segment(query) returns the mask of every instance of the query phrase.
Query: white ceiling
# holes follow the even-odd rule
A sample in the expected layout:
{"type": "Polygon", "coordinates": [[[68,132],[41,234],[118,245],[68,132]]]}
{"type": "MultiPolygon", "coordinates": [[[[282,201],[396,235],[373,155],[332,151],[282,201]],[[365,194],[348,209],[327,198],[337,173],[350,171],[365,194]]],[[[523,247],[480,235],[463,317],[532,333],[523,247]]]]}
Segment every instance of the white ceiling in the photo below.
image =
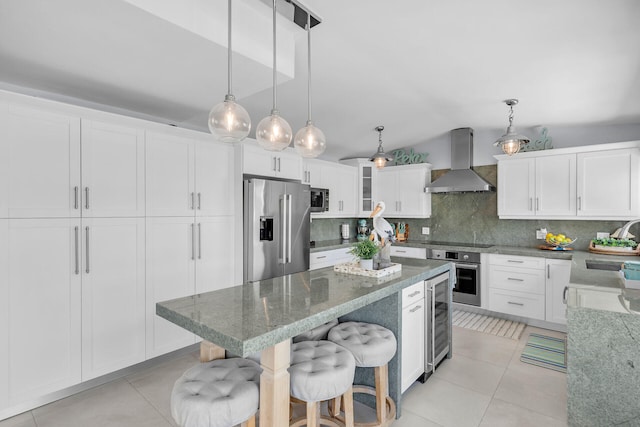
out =
{"type": "MultiPolygon", "coordinates": [[[[377,146],[376,125],[385,125],[383,137],[385,150],[418,145],[440,137],[453,128],[468,126],[478,129],[505,129],[508,111],[502,100],[513,97],[521,99],[515,111],[515,127],[640,124],[640,3],[636,0],[400,0],[305,0],[306,4],[324,20],[312,30],[313,88],[313,120],[327,135],[328,149],[323,157],[333,159],[372,154],[377,146]]],[[[6,87],[16,87],[55,98],[141,116],[205,131],[208,110],[223,99],[226,92],[226,48],[215,39],[226,35],[226,3],[222,0],[163,0],[173,4],[200,4],[200,27],[215,26],[212,36],[159,17],[122,0],[1,0],[0,5],[0,81],[6,87]],[[222,2],[223,7],[211,7],[211,2],[222,2]]],[[[234,55],[234,93],[251,114],[254,126],[270,112],[272,101],[271,80],[270,49],[251,41],[253,36],[271,43],[269,12],[263,10],[257,16],[234,16],[234,41],[253,47],[261,59],[243,51],[234,55]]],[[[304,31],[290,29],[280,38],[295,42],[295,77],[286,71],[279,77],[278,108],[296,131],[306,122],[306,37],[304,31]]],[[[262,9],[267,7],[259,0],[238,0],[262,9]]]]}

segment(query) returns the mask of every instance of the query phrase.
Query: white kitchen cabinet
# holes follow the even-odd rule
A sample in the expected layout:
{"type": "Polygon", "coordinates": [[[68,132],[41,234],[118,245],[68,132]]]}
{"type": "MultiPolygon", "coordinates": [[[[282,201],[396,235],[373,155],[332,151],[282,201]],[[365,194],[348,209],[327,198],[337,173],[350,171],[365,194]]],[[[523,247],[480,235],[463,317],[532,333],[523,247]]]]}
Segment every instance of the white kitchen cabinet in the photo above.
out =
{"type": "Polygon", "coordinates": [[[419,248],[402,246],[396,245],[392,245],[390,249],[390,255],[400,257],[420,259],[427,259],[427,252],[426,248],[419,248]]]}
{"type": "Polygon", "coordinates": [[[357,173],[356,216],[361,217],[368,217],[373,210],[376,197],[373,190],[377,188],[376,182],[377,174],[377,170],[372,162],[367,158],[358,158],[354,159],[347,159],[340,162],[344,164],[356,167],[357,173]]]}
{"type": "Polygon", "coordinates": [[[46,110],[4,103],[0,105],[0,217],[9,218],[80,217],[80,118],[52,112],[46,110]]]}
{"type": "Polygon", "coordinates": [[[489,273],[489,309],[493,311],[536,319],[545,320],[545,262],[544,258],[492,254],[490,258],[489,273]]]}
{"type": "Polygon", "coordinates": [[[522,217],[534,217],[557,218],[576,216],[576,154],[570,154],[534,158],[520,158],[500,160],[498,164],[498,214],[501,218],[522,217]]]}
{"type": "Polygon", "coordinates": [[[546,259],[546,320],[550,322],[561,324],[567,324],[566,313],[566,306],[568,288],[570,280],[571,260],[546,259]]]}
{"type": "Polygon", "coordinates": [[[190,216],[227,215],[233,213],[234,166],[232,148],[212,141],[204,141],[172,135],[153,132],[146,132],[146,202],[147,216],[190,216]]]}
{"type": "Polygon", "coordinates": [[[317,269],[336,265],[336,264],[354,261],[356,259],[354,255],[350,253],[351,247],[346,247],[324,251],[314,252],[310,253],[310,263],[309,270],[315,270],[317,269]]]}
{"type": "Polygon", "coordinates": [[[640,154],[637,148],[622,149],[583,153],[577,154],[577,175],[578,217],[593,217],[631,219],[640,216],[639,194],[640,190],[640,154]]]}
{"type": "Polygon", "coordinates": [[[82,380],[84,381],[145,361],[145,218],[100,218],[83,220],[81,231],[82,323],[82,380]]]}
{"type": "Polygon", "coordinates": [[[265,150],[259,146],[255,140],[247,139],[242,145],[242,157],[243,173],[253,175],[290,179],[302,181],[302,159],[293,149],[287,149],[277,152],[265,150]]]}
{"type": "Polygon", "coordinates": [[[195,336],[190,332],[156,315],[156,302],[187,296],[195,293],[195,262],[197,254],[196,225],[193,217],[155,217],[146,219],[146,357],[151,358],[195,343],[195,336]]]}
{"type": "Polygon", "coordinates": [[[430,181],[431,166],[428,163],[418,164],[388,167],[381,170],[377,171],[377,201],[383,201],[386,207],[384,216],[398,218],[426,218],[431,216],[431,195],[424,192],[426,186],[430,181]]]}
{"type": "Polygon", "coordinates": [[[144,133],[142,129],[131,128],[93,120],[83,120],[81,137],[82,143],[82,185],[80,199],[83,217],[140,217],[145,215],[145,191],[144,182],[145,176],[144,133]]]}
{"type": "Polygon", "coordinates": [[[322,172],[322,186],[329,189],[329,210],[326,215],[321,215],[328,217],[352,217],[356,215],[356,187],[357,173],[356,169],[352,167],[329,162],[325,162],[322,172]]]}
{"type": "Polygon", "coordinates": [[[242,277],[235,277],[235,250],[236,240],[234,236],[234,218],[230,216],[224,217],[207,217],[197,218],[195,223],[197,247],[195,267],[195,293],[202,293],[221,289],[241,283],[242,277]]]}
{"type": "Polygon", "coordinates": [[[313,188],[322,188],[322,173],[323,161],[312,159],[303,159],[303,172],[302,183],[310,185],[313,188]]]}
{"type": "Polygon", "coordinates": [[[404,392],[417,379],[424,373],[425,329],[424,282],[421,281],[404,289],[402,293],[402,327],[401,331],[402,341],[401,368],[401,392],[404,392]]]}
{"type": "Polygon", "coordinates": [[[38,397],[76,384],[81,381],[81,280],[79,260],[80,250],[80,219],[51,219],[12,219],[4,222],[3,238],[0,242],[0,253],[4,256],[1,282],[3,298],[0,302],[3,311],[0,335],[6,339],[1,347],[0,354],[4,362],[0,369],[8,369],[1,376],[7,380],[0,382],[0,399],[4,395],[9,406],[32,401],[38,397]]]}

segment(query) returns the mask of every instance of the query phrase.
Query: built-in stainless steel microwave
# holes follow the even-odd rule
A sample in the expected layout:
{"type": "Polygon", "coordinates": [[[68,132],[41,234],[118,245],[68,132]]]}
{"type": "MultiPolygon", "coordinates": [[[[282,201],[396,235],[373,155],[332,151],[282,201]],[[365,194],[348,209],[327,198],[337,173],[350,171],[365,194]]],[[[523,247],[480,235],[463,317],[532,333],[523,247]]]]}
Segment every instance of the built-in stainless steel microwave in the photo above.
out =
{"type": "Polygon", "coordinates": [[[329,210],[329,190],[321,188],[311,188],[310,194],[311,194],[310,212],[325,212],[329,210]]]}

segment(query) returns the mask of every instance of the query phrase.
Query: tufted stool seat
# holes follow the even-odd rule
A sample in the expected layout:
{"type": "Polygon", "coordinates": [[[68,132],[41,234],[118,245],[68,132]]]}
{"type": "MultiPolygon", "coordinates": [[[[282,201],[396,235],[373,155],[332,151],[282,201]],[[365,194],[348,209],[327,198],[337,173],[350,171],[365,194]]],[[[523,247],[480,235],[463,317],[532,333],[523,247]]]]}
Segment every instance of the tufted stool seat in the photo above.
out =
{"type": "Polygon", "coordinates": [[[305,425],[314,427],[320,424],[337,426],[342,425],[328,417],[320,417],[320,402],[333,399],[342,396],[344,402],[344,425],[353,427],[353,410],[352,387],[355,371],[355,360],[349,351],[331,341],[304,341],[292,344],[290,368],[290,392],[292,397],[307,404],[307,416],[292,421],[291,426],[298,426],[305,425]]]}
{"type": "Polygon", "coordinates": [[[334,327],[338,325],[338,321],[339,320],[335,319],[303,333],[296,336],[292,339],[293,343],[304,341],[312,341],[327,340],[328,332],[334,327]]]}
{"type": "Polygon", "coordinates": [[[390,424],[395,416],[395,404],[388,394],[388,363],[395,355],[397,348],[397,341],[393,333],[388,329],[376,324],[361,322],[343,322],[331,329],[328,336],[329,340],[338,344],[349,350],[354,356],[357,367],[374,367],[375,388],[362,385],[354,386],[353,392],[370,394],[376,397],[377,423],[355,423],[359,425],[380,426],[390,424]]]}
{"type": "Polygon", "coordinates": [[[171,413],[177,424],[182,427],[230,427],[240,423],[244,426],[255,426],[255,415],[259,406],[259,382],[261,371],[260,366],[252,361],[240,358],[220,359],[196,365],[185,372],[175,383],[171,396],[171,413]]]}

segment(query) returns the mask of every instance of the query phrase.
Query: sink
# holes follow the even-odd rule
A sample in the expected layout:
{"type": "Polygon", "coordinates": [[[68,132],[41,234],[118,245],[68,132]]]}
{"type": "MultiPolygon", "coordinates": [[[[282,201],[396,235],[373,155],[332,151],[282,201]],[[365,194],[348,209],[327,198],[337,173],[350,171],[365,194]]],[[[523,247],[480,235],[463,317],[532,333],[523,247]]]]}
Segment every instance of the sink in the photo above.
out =
{"type": "Polygon", "coordinates": [[[587,269],[592,269],[612,271],[617,271],[621,270],[622,262],[618,261],[612,261],[590,260],[586,260],[585,263],[587,269]]]}

